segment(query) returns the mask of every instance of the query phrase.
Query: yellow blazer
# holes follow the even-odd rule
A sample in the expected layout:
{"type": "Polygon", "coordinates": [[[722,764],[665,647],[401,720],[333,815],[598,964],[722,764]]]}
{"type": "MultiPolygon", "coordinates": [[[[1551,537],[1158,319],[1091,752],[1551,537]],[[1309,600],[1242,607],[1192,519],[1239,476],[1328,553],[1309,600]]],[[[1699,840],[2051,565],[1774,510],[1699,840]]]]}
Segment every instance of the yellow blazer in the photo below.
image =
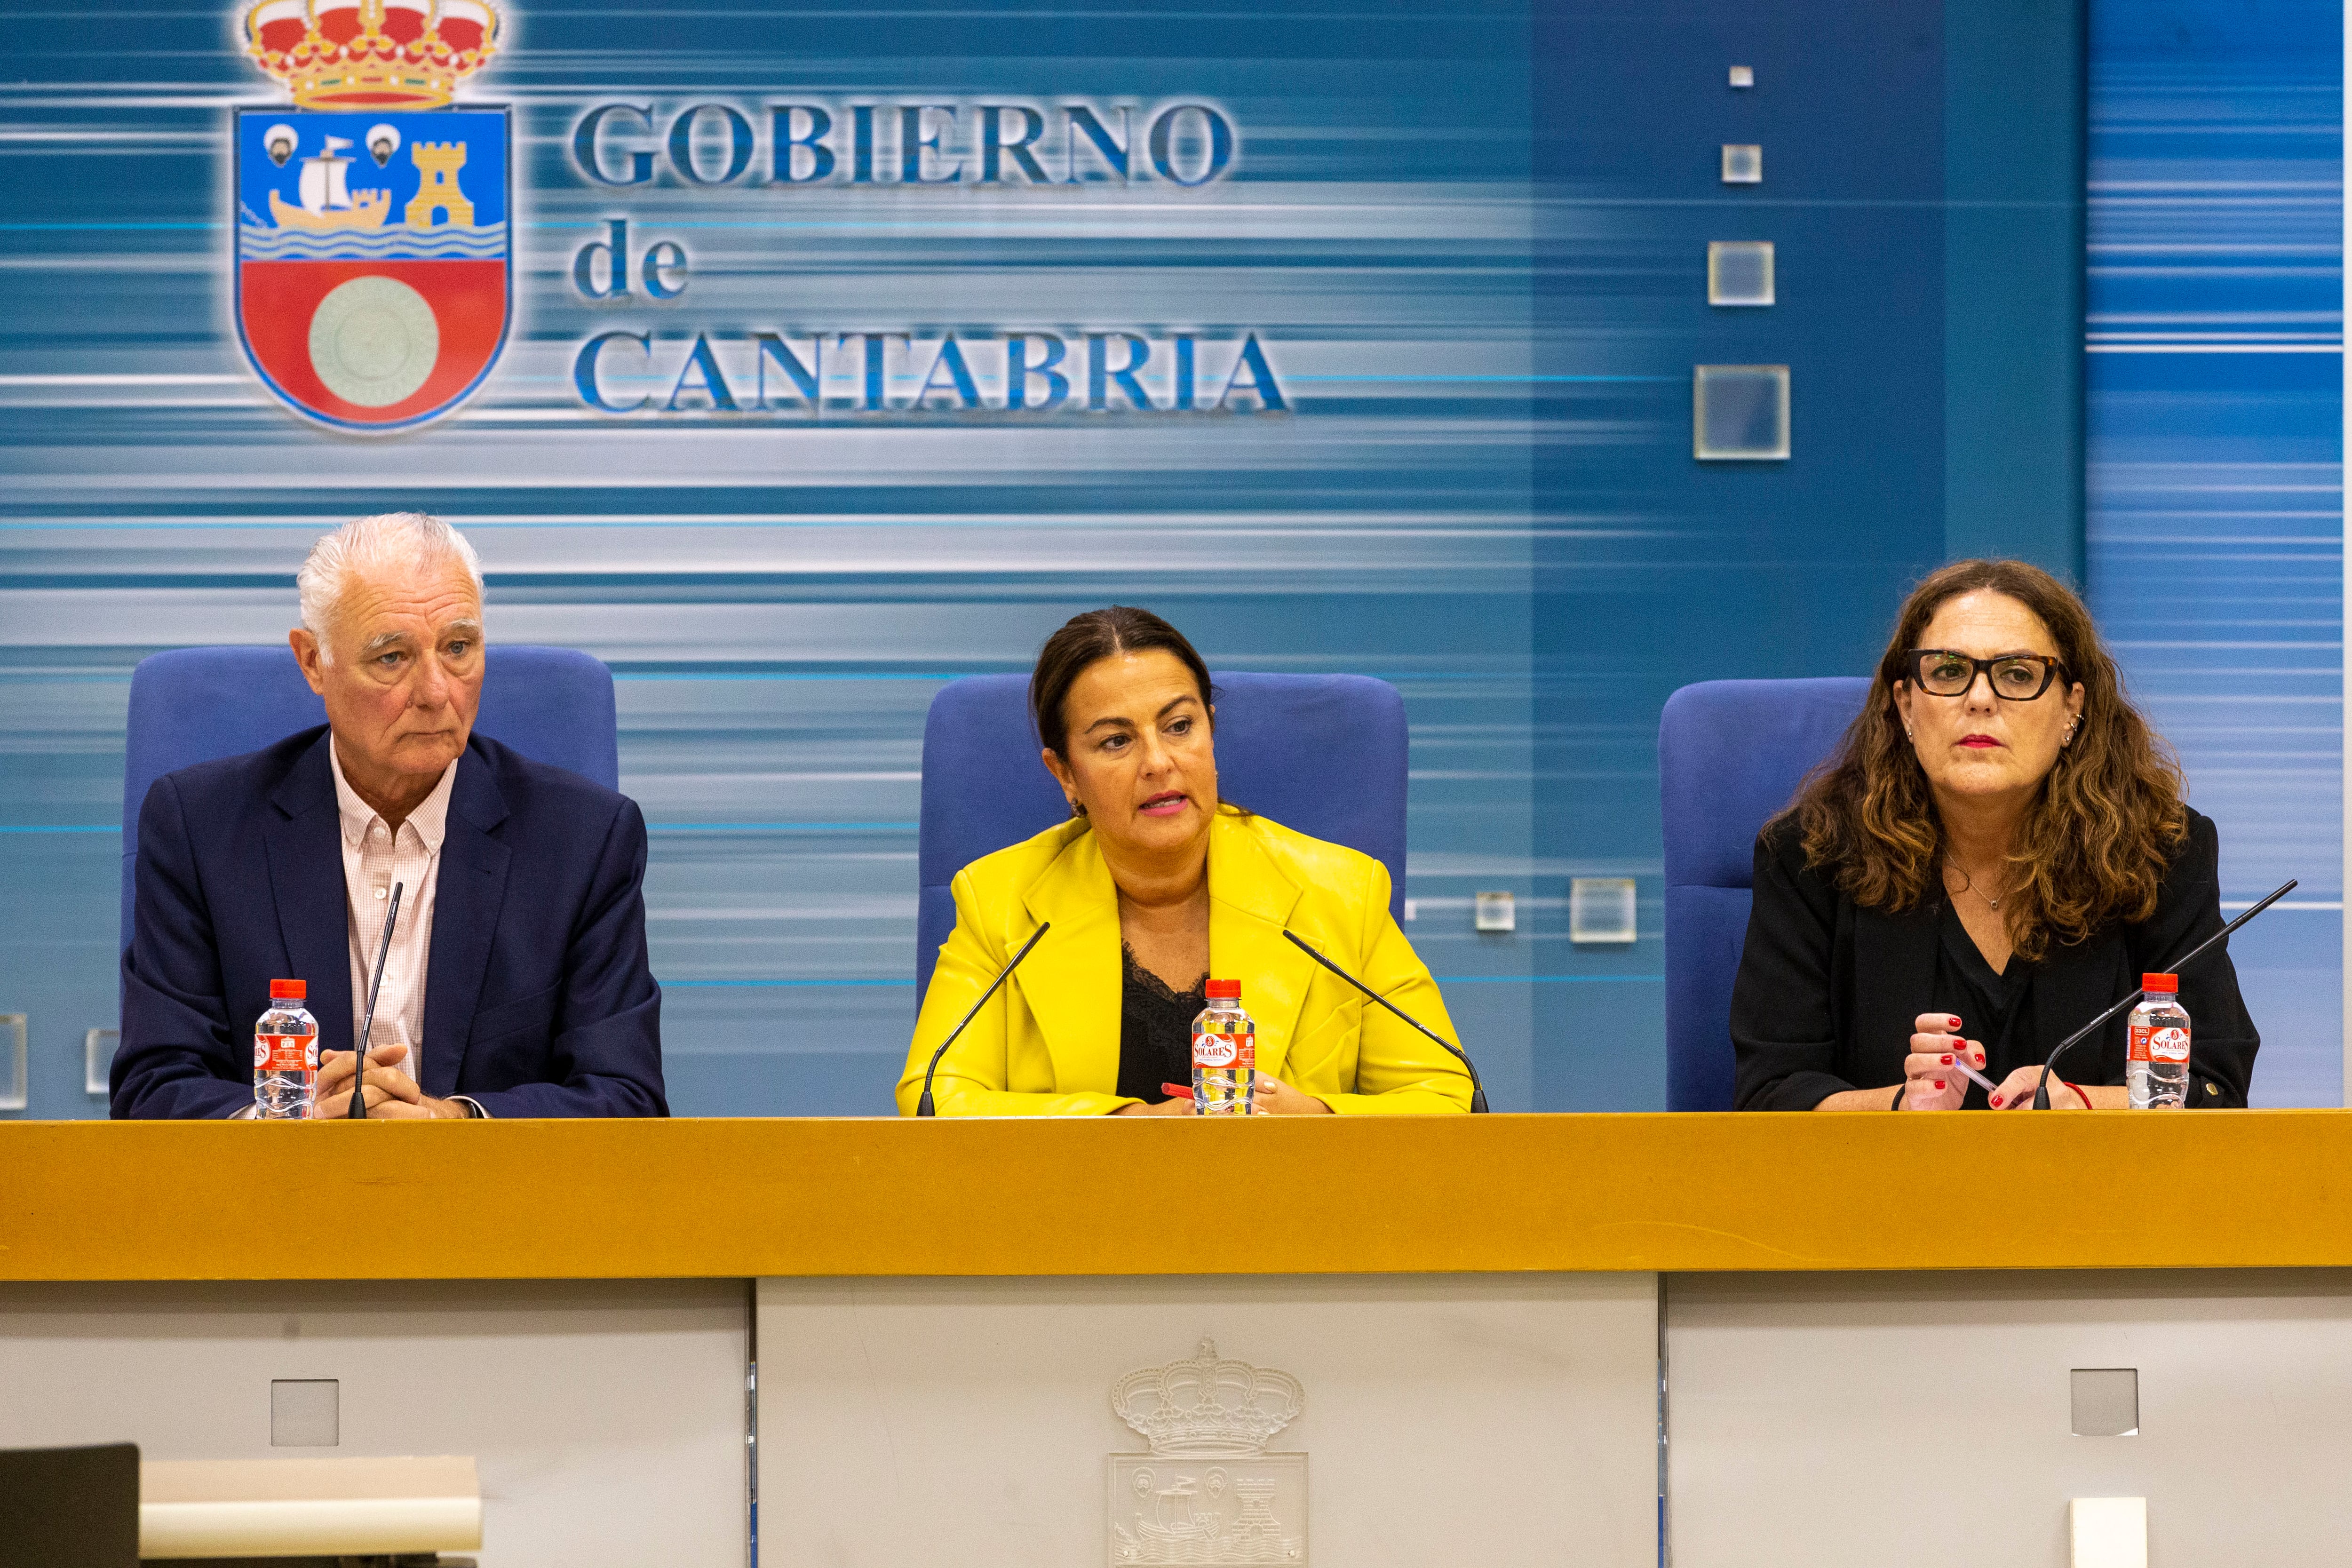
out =
{"type": "MultiPolygon", "coordinates": [[[[1391,879],[1377,858],[1225,808],[1212,822],[1207,871],[1212,975],[1241,981],[1243,1005],[1255,1022],[1258,1068],[1328,1102],[1336,1113],[1466,1112],[1471,1083],[1460,1063],[1305,955],[1281,934],[1286,926],[1443,1037],[1459,1043],[1435,984],[1389,912],[1391,879]]],[[[914,1113],[929,1058],[1010,957],[1043,922],[1053,927],[942,1059],[932,1084],[939,1115],[1107,1114],[1131,1101],[1115,1093],[1120,1050],[1123,971],[1116,889],[1097,839],[1084,820],[1072,820],[966,866],[951,884],[958,923],[941,948],[896,1095],[902,1115],[914,1113]]]]}

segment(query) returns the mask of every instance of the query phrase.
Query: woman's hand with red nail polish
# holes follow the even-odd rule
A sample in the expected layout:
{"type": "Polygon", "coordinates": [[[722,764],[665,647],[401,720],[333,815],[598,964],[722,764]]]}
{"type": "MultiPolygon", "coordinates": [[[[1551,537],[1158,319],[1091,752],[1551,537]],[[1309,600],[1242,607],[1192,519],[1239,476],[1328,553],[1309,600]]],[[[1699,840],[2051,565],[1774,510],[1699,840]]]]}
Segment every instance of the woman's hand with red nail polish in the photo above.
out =
{"type": "Polygon", "coordinates": [[[1975,1042],[1954,1039],[1953,1035],[1961,1021],[1948,1014],[1918,1016],[1905,1068],[1906,1079],[1902,1110],[1931,1110],[1958,1109],[1964,1100],[1968,1083],[1948,1072],[1958,1054],[1965,1051],[1972,1062],[1981,1061],[1981,1051],[1975,1042]]]}

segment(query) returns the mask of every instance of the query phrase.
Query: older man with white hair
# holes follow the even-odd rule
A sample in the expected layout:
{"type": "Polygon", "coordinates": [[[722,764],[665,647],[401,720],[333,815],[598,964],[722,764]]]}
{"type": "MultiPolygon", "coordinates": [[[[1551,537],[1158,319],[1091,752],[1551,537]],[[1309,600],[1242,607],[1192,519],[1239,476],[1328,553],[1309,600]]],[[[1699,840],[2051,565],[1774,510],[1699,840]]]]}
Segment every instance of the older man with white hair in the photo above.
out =
{"type": "Polygon", "coordinates": [[[330,721],[254,753],[179,770],[156,781],[140,812],[134,934],[123,959],[123,1030],[111,1080],[115,1117],[221,1118],[251,1113],[255,1092],[249,1034],[276,979],[303,979],[320,1031],[316,1115],[342,1116],[357,1076],[368,1117],[392,1119],[667,1114],[658,1039],[659,992],[648,967],[642,892],[647,833],[633,801],[472,731],[484,675],[482,578],[472,545],[436,518],[395,512],[357,521],[320,540],[298,576],[302,622],[289,640],[330,721]],[[355,1047],[394,884],[404,888],[360,1073],[355,1047]]]}

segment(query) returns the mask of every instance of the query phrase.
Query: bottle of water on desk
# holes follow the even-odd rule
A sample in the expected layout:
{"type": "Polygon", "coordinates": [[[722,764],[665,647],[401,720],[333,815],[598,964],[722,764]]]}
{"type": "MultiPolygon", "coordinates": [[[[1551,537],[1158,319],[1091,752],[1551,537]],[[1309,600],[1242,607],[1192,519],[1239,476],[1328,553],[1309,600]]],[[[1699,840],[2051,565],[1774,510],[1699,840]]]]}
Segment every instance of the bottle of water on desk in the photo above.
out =
{"type": "Polygon", "coordinates": [[[2126,1078],[2131,1109],[2182,1109],[2187,1096],[2191,1045],[2189,1017],[2178,1001],[2178,975],[2151,973],[2143,974],[2144,997],[2129,1015],[2126,1078]]]}
{"type": "Polygon", "coordinates": [[[254,1047],[256,1118],[260,1119],[301,1119],[310,1116],[318,1066],[317,1023],[305,1008],[306,982],[279,979],[270,982],[271,1006],[256,1021],[254,1047]]]}
{"type": "Polygon", "coordinates": [[[1206,986],[1207,1006],[1196,1016],[1192,1027],[1192,1085],[1195,1111],[1202,1115],[1255,1114],[1255,1025],[1240,1003],[1240,981],[1210,979],[1206,986]]]}

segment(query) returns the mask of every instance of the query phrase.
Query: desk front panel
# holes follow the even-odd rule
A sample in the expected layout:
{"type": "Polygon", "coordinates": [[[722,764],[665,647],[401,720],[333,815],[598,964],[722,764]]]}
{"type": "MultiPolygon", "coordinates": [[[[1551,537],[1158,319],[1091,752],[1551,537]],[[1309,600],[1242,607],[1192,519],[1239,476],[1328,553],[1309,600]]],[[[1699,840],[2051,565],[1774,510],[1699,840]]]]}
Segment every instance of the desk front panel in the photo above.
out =
{"type": "Polygon", "coordinates": [[[526,1282],[0,1285],[0,1447],[137,1442],[145,1459],[226,1459],[454,1454],[476,1458],[484,1497],[483,1568],[744,1568],[749,1559],[744,1459],[749,1292],[743,1280],[530,1283],[526,1282]],[[333,1445],[273,1447],[272,1382],[335,1383],[333,1445]]]}
{"type": "Polygon", "coordinates": [[[1664,1283],[1671,1549],[1675,1568],[2067,1568],[2067,1500],[2078,1497],[2146,1498],[2151,1563],[2175,1568],[2345,1562],[2352,1530],[2352,1270],[1680,1276],[1664,1283]],[[2073,1371],[2136,1373],[2137,1435],[2076,1435],[2073,1371]]]}

